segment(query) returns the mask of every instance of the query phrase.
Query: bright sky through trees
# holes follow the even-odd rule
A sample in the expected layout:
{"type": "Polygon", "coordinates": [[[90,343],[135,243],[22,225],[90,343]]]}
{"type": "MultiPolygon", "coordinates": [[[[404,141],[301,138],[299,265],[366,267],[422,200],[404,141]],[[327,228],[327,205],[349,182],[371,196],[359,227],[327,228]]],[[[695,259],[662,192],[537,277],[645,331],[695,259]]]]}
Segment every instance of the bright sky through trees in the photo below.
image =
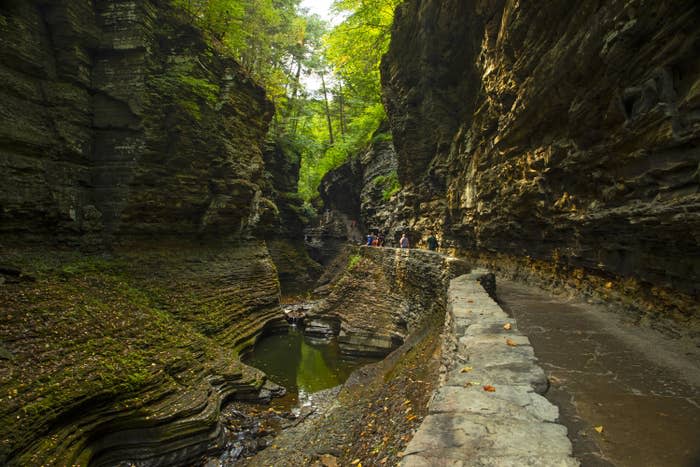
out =
{"type": "Polygon", "coordinates": [[[330,22],[334,25],[338,20],[337,15],[333,15],[330,11],[332,0],[303,0],[300,5],[301,8],[306,8],[313,14],[317,14],[325,20],[330,22]]]}
{"type": "MultiPolygon", "coordinates": [[[[402,0],[171,0],[196,24],[202,28],[213,46],[235,57],[252,78],[264,88],[276,111],[270,126],[268,140],[286,146],[290,159],[301,160],[299,195],[310,204],[318,197],[317,187],[325,174],[351,157],[358,157],[373,139],[391,137],[376,133],[385,116],[381,100],[379,65],[382,54],[387,50],[395,6],[402,0]]],[[[188,83],[202,78],[185,69],[178,80],[188,83]]]]}

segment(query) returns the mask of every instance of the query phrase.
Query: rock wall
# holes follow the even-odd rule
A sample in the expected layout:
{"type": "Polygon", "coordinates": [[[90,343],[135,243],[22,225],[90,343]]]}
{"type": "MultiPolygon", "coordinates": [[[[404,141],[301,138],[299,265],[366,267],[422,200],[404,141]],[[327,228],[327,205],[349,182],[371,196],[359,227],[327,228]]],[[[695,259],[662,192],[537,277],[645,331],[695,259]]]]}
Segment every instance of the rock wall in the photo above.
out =
{"type": "Polygon", "coordinates": [[[125,461],[158,465],[189,465],[222,440],[224,429],[219,418],[219,406],[229,398],[255,396],[264,383],[264,376],[238,362],[238,350],[252,343],[268,322],[279,316],[280,281],[273,257],[280,261],[282,272],[293,277],[301,269],[314,272],[310,261],[294,268],[279,258],[301,251],[300,201],[290,194],[298,164],[287,152],[262,147],[272,109],[263,89],[251,81],[235,61],[213,48],[203,34],[167,0],[31,1],[11,0],[0,4],[0,174],[0,312],[5,319],[0,327],[0,465],[113,465],[125,461]]]}
{"type": "Polygon", "coordinates": [[[5,181],[0,189],[0,235],[28,238],[109,243],[128,236],[226,234],[241,235],[253,229],[275,206],[262,195],[264,167],[261,145],[273,110],[262,89],[250,81],[236,62],[208,46],[201,32],[189,25],[167,1],[133,0],[82,2],[56,0],[36,2],[5,2],[0,23],[3,86],[0,119],[1,166],[5,181]]]}
{"type": "Polygon", "coordinates": [[[433,252],[420,250],[372,247],[355,247],[350,254],[344,268],[340,268],[335,278],[323,290],[325,297],[316,305],[307,322],[307,332],[316,325],[315,320],[340,322],[338,341],[341,351],[352,354],[384,356],[403,343],[408,334],[415,331],[429,319],[441,315],[445,310],[445,293],[450,279],[469,270],[469,266],[463,261],[433,252]]]}
{"type": "Polygon", "coordinates": [[[397,174],[397,157],[389,133],[388,123],[383,123],[375,133],[369,146],[339,167],[328,172],[321,181],[319,191],[323,206],[324,215],[319,218],[317,228],[307,228],[307,246],[315,257],[327,265],[340,253],[348,242],[355,244],[365,243],[367,234],[381,232],[384,236],[386,246],[398,246],[398,240],[412,217],[414,211],[406,205],[406,191],[393,192],[392,187],[398,183],[397,174]]]}
{"type": "Polygon", "coordinates": [[[645,290],[645,299],[634,306],[697,322],[700,269],[700,192],[698,137],[700,133],[700,71],[697,60],[700,11],[693,1],[578,3],[558,1],[545,5],[508,1],[407,0],[397,9],[390,49],[382,61],[382,83],[398,161],[398,173],[413,213],[409,227],[418,234],[437,227],[443,242],[486,262],[508,257],[512,271],[537,263],[536,273],[582,281],[606,294],[633,295],[645,290]]]}
{"type": "Polygon", "coordinates": [[[265,238],[271,255],[276,266],[283,293],[289,295],[305,292],[311,289],[321,273],[321,265],[310,258],[304,243],[304,230],[310,219],[303,206],[303,200],[297,192],[301,155],[292,147],[279,142],[274,144],[267,144],[264,151],[266,173],[263,193],[265,197],[275,201],[274,209],[268,212],[265,220],[259,223],[254,233],[259,237],[265,238]]]}

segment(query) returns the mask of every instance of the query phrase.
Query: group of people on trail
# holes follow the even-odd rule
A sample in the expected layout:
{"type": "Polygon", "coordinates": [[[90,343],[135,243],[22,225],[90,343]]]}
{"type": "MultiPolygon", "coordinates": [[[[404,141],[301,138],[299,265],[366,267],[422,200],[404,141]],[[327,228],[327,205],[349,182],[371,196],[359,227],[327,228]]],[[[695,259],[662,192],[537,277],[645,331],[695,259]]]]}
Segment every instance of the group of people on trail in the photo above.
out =
{"type": "Polygon", "coordinates": [[[366,245],[369,246],[384,246],[385,240],[384,235],[380,233],[369,233],[367,236],[367,241],[366,245]]]}
{"type": "MultiPolygon", "coordinates": [[[[368,246],[385,246],[385,238],[383,234],[378,232],[374,233],[370,232],[365,239],[367,239],[366,244],[368,246]]],[[[429,250],[434,251],[439,247],[438,242],[434,234],[431,232],[426,241],[429,250]]],[[[399,245],[401,249],[406,249],[410,248],[410,242],[406,234],[407,233],[403,233],[399,241],[399,245]]]]}

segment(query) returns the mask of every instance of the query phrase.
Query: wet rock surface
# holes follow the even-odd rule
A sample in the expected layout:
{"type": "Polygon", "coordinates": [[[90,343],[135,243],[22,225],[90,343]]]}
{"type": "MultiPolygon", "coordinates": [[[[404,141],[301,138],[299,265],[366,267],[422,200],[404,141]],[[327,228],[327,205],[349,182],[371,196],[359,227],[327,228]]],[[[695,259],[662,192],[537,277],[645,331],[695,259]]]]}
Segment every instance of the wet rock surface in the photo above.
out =
{"type": "Polygon", "coordinates": [[[308,315],[310,319],[319,318],[334,319],[340,321],[339,342],[343,351],[352,354],[385,355],[400,345],[408,335],[420,326],[423,320],[437,313],[444,313],[445,291],[450,278],[469,269],[466,262],[428,251],[363,246],[354,249],[344,265],[338,269],[337,275],[324,289],[325,295],[308,315]]]}
{"type": "Polygon", "coordinates": [[[625,313],[612,314],[603,307],[552,295],[540,289],[520,283],[499,279],[498,298],[504,309],[517,319],[519,329],[528,335],[540,365],[545,371],[551,385],[546,397],[560,407],[560,422],[568,428],[574,454],[584,466],[622,466],[656,465],[693,466],[700,462],[700,399],[697,394],[700,383],[700,350],[689,341],[673,340],[639,326],[625,313]]]}

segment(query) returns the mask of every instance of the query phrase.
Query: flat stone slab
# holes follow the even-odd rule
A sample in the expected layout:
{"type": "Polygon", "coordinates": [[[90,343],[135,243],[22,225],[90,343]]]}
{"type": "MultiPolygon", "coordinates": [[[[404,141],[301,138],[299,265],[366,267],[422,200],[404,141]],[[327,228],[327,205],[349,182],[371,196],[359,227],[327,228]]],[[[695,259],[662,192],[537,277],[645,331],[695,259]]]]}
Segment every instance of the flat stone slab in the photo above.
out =
{"type": "Polygon", "coordinates": [[[488,295],[477,280],[484,273],[476,272],[452,280],[448,292],[448,318],[446,322],[446,337],[443,349],[447,371],[444,381],[433,396],[428,407],[429,412],[405,450],[401,465],[405,467],[432,466],[578,466],[578,461],[572,457],[572,447],[565,427],[556,423],[560,411],[541,395],[547,390],[548,384],[543,370],[538,365],[529,339],[517,331],[517,324],[488,295]]]}

